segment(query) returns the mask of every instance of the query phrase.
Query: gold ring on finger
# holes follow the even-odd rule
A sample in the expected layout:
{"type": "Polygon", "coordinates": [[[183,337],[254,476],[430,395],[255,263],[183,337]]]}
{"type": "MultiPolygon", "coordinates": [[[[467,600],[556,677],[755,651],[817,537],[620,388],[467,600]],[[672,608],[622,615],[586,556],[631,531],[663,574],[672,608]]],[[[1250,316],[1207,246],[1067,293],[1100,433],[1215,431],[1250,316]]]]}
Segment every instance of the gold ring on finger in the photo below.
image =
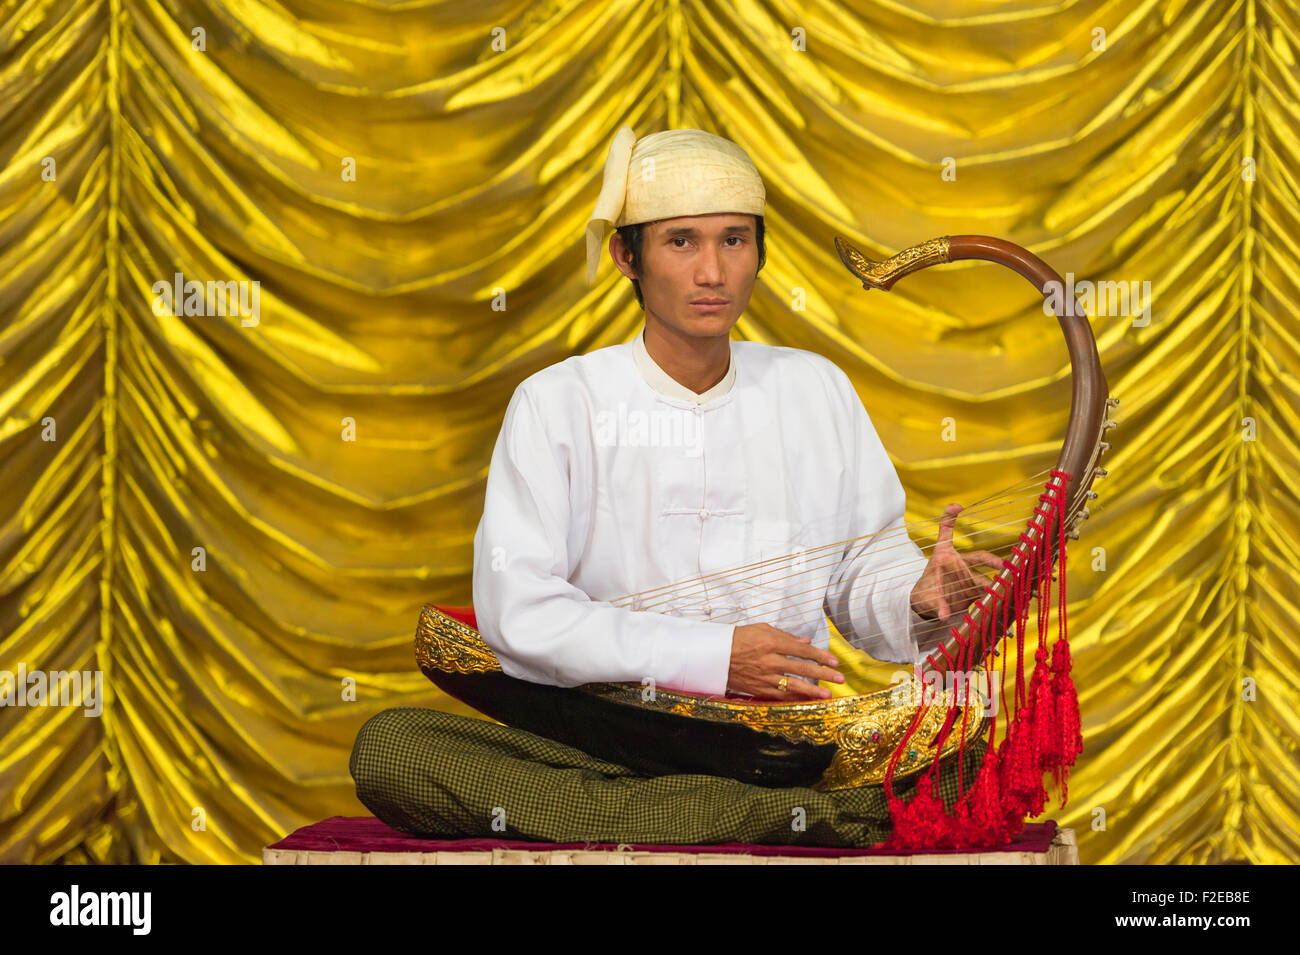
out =
{"type": "Polygon", "coordinates": [[[778,683],[778,689],[783,692],[788,691],[789,675],[783,675],[778,683]]]}

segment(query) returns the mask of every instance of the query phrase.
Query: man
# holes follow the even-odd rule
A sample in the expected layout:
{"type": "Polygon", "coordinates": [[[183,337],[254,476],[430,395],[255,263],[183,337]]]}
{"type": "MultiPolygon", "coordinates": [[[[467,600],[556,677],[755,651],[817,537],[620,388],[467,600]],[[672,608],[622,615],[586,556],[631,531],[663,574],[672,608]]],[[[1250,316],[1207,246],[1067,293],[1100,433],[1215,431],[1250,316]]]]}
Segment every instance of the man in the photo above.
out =
{"type": "Polygon", "coordinates": [[[912,663],[944,635],[916,614],[935,617],[945,596],[933,578],[951,568],[966,571],[969,587],[984,586],[963,561],[931,567],[903,528],[905,492],[846,374],[818,354],[728,339],[747,304],[759,269],[764,187],[747,154],[732,142],[695,130],[671,130],[636,140],[625,126],[612,146],[600,199],[589,226],[589,281],[595,275],[598,236],[607,223],[623,226],[608,243],[616,267],[631,280],[646,317],[644,333],[633,342],[570,358],[523,381],[509,404],[490,468],[483,519],[475,539],[474,603],[481,632],[509,676],[556,685],[632,681],[719,695],[729,691],[776,699],[830,697],[815,681],[844,682],[831,653],[823,603],[846,638],[878,659],[912,663]],[[667,588],[680,581],[679,591],[655,594],[655,613],[611,606],[610,601],[633,592],[667,588]],[[868,535],[842,560],[827,559],[817,548],[868,535]],[[646,443],[655,429],[616,426],[634,420],[661,424],[658,435],[684,439],[646,443]],[[761,562],[764,571],[743,577],[726,571],[761,562]],[[690,582],[711,575],[724,578],[712,586],[690,582]]]}
{"type": "MultiPolygon", "coordinates": [[[[928,562],[905,532],[903,488],[846,374],[812,352],[730,341],[729,333],[747,305],[763,258],[765,189],[749,157],[733,142],[696,130],[669,130],[640,139],[624,126],[611,147],[600,197],[588,227],[588,282],[594,278],[605,228],[614,227],[608,250],[645,309],[645,331],[634,342],[571,358],[524,380],[509,404],[491,461],[483,516],[475,537],[473,600],[481,634],[509,676],[559,686],[628,681],[703,693],[797,700],[830,697],[819,681],[844,682],[829,646],[828,612],[845,638],[880,659],[913,663],[943,635],[923,622],[978,598],[986,580],[970,568],[992,554],[957,555],[951,548],[952,506],[945,515],[942,542],[928,562]]],[[[498,799],[509,831],[530,838],[641,841],[789,841],[790,799],[812,813],[807,838],[848,845],[885,838],[888,820],[882,792],[766,790],[712,777],[641,777],[529,733],[428,711],[402,710],[381,714],[363,728],[351,760],[360,798],[382,819],[408,831],[492,834],[484,811],[498,799]],[[399,737],[431,761],[415,778],[396,784],[373,773],[399,737]],[[665,827],[664,818],[689,819],[707,803],[700,829],[665,827]],[[438,767],[434,749],[456,768],[438,767]]],[[[970,750],[972,769],[983,750],[970,750]]]]}

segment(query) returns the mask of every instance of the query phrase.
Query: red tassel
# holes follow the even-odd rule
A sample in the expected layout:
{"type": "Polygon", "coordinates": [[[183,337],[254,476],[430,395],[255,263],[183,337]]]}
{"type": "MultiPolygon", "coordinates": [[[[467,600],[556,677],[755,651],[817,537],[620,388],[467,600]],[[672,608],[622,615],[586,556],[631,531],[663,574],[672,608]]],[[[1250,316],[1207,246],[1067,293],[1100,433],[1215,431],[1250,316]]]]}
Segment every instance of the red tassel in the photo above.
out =
{"type": "MultiPolygon", "coordinates": [[[[1058,762],[1053,767],[1054,778],[1060,794],[1059,808],[1064,807],[1068,799],[1068,780],[1069,770],[1082,750],[1081,721],[1076,688],[1070,674],[1072,666],[1067,634],[1066,559],[1065,512],[1066,508],[1065,483],[1064,479],[1058,487],[1058,534],[1059,590],[1057,604],[1059,628],[1057,641],[1053,648],[1052,668],[1057,730],[1058,762]]],[[[1063,473],[1053,471],[1056,476],[1069,477],[1063,473]]]]}
{"type": "Polygon", "coordinates": [[[893,820],[893,835],[882,847],[900,851],[907,851],[926,848],[941,848],[951,835],[951,827],[941,800],[933,794],[933,779],[929,772],[918,781],[916,794],[906,805],[896,798],[890,799],[890,809],[893,820]]]}
{"type": "Polygon", "coordinates": [[[1034,673],[1031,682],[1031,695],[1034,701],[1033,714],[1034,749],[1037,755],[1037,766],[1042,771],[1052,771],[1060,764],[1061,752],[1056,701],[1053,692],[1052,674],[1048,664],[1047,646],[1041,645],[1036,653],[1034,673]]]}
{"type": "Polygon", "coordinates": [[[1001,845],[1009,841],[998,785],[997,756],[994,750],[988,749],[968,798],[960,803],[959,809],[967,830],[968,844],[983,847],[1001,845]]]}
{"type": "Polygon", "coordinates": [[[1059,748],[1059,758],[1053,769],[1056,783],[1060,792],[1060,807],[1063,808],[1068,798],[1068,774],[1083,746],[1081,731],[1081,720],[1076,687],[1070,675],[1071,664],[1068,644],[1064,641],[1058,641],[1054,648],[1053,664],[1057,731],[1057,744],[1059,748]]]}
{"type": "Polygon", "coordinates": [[[1001,761],[999,781],[1008,824],[1015,824],[1018,832],[1026,817],[1040,814],[1046,798],[1037,764],[1037,754],[1034,748],[1034,739],[1032,706],[1017,713],[1015,722],[1000,754],[1001,761]]]}
{"type": "MultiPolygon", "coordinates": [[[[950,811],[935,794],[939,759],[918,782],[916,794],[906,803],[893,795],[893,774],[927,707],[920,707],[886,771],[886,786],[894,829],[891,838],[879,847],[902,851],[965,846],[982,847],[1002,845],[1023,830],[1025,819],[1042,813],[1047,797],[1043,775],[1051,773],[1060,789],[1062,808],[1067,797],[1068,771],[1082,750],[1081,724],[1067,638],[1065,580],[1065,487],[1070,475],[1055,469],[1033,520],[1040,533],[1035,540],[1023,532],[1015,549],[1021,560],[1003,564],[1015,572],[1011,586],[985,591],[993,596],[977,628],[985,651],[986,686],[991,692],[994,667],[991,622],[1001,618],[1004,645],[1010,641],[1013,628],[1016,648],[1016,676],[1013,706],[1005,698],[1008,649],[1003,658],[1000,679],[1002,711],[1006,713],[1004,739],[995,747],[999,718],[991,718],[987,751],[970,789],[960,789],[965,780],[959,775],[959,798],[950,811]],[[1028,687],[1025,678],[1025,643],[1031,596],[1028,585],[1031,572],[1036,577],[1038,604],[1038,643],[1028,687]],[[1047,635],[1052,601],[1052,563],[1059,562],[1058,637],[1049,657],[1047,635]]],[[[973,637],[958,647],[958,667],[974,667],[973,637]]],[[[945,739],[955,724],[956,708],[949,708],[938,737],[945,739]]],[[[964,730],[957,757],[964,752],[964,730]]],[[[945,654],[949,668],[955,662],[945,654]]]]}

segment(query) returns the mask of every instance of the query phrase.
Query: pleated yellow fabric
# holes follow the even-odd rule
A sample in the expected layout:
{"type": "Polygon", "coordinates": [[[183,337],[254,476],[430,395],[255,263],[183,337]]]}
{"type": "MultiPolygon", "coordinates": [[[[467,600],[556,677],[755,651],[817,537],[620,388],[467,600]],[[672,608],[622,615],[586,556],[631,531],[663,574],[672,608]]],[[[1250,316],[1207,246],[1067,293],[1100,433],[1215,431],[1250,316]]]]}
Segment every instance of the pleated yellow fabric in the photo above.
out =
{"type": "MultiPolygon", "coordinates": [[[[614,131],[704,128],[743,145],[767,185],[767,262],[736,335],[821,352],[850,373],[905,481],[912,520],[988,493],[1055,462],[1069,399],[1064,343],[1033,289],[1005,270],[972,262],[927,270],[887,294],[862,292],[833,254],[836,233],[877,257],[940,234],[985,233],[1021,243],[1076,280],[1151,282],[1150,321],[1094,310],[1093,320],[1121,422],[1091,517],[1071,552],[1067,590],[1086,745],[1058,820],[1077,829],[1083,862],[1279,862],[1300,856],[1300,655],[1298,651],[1300,302],[1300,15],[1288,0],[966,3],[893,0],[772,5],[717,0],[530,5],[320,0],[297,20],[294,7],[256,1],[38,0],[6,10],[0,31],[0,670],[100,669],[106,697],[99,717],[72,706],[0,707],[0,861],[257,861],[262,846],[321,816],[361,813],[346,767],[355,732],[376,711],[404,704],[466,711],[433,690],[413,664],[411,639],[421,603],[469,601],[471,548],[492,443],[511,391],[524,376],[567,356],[631,339],[642,320],[628,282],[609,267],[587,288],[584,235],[614,131]],[[236,283],[244,307],[220,315],[212,290],[158,303],[184,282],[236,283]]],[[[890,670],[855,659],[851,687],[865,691],[890,670]]]]}

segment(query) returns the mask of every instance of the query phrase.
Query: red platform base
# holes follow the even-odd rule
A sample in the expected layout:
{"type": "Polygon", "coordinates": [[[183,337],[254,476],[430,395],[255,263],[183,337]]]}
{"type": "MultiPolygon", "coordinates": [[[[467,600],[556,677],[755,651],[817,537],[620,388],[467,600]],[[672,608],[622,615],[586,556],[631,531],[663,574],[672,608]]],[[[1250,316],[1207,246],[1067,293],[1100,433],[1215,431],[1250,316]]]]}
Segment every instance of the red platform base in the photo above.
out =
{"type": "Polygon", "coordinates": [[[1078,864],[1078,854],[1072,829],[1059,829],[1054,821],[1026,825],[1022,834],[1009,845],[995,850],[936,850],[915,854],[899,854],[880,850],[760,845],[733,843],[699,846],[665,845],[565,844],[485,839],[424,839],[403,834],[372,817],[339,817],[301,828],[263,851],[264,864],[943,864],[1078,864]]]}

